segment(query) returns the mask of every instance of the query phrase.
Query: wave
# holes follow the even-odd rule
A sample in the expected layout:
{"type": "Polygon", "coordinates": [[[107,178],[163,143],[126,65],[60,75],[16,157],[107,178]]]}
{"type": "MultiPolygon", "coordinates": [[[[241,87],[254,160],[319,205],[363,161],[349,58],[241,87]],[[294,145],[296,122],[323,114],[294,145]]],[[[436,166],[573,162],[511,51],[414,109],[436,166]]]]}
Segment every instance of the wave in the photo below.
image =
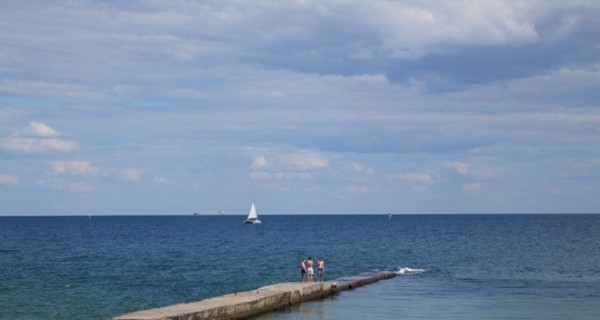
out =
{"type": "Polygon", "coordinates": [[[20,250],[16,249],[0,249],[0,253],[4,254],[4,253],[8,254],[15,253],[20,253],[20,250]]]}
{"type": "Polygon", "coordinates": [[[395,273],[399,275],[416,274],[422,273],[426,271],[425,269],[417,269],[406,267],[396,267],[394,271],[395,273]]]}

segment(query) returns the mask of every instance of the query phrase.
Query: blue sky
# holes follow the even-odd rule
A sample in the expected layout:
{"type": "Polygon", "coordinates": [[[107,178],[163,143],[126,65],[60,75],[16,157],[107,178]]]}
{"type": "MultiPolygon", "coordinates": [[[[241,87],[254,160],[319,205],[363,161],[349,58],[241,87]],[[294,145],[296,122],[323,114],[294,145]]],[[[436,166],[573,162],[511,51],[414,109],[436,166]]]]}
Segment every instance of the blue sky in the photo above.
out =
{"type": "Polygon", "coordinates": [[[0,215],[189,214],[198,210],[224,210],[229,214],[245,214],[254,201],[260,214],[383,213],[598,213],[600,209],[600,3],[588,1],[155,1],[2,1],[0,19],[0,215]]]}

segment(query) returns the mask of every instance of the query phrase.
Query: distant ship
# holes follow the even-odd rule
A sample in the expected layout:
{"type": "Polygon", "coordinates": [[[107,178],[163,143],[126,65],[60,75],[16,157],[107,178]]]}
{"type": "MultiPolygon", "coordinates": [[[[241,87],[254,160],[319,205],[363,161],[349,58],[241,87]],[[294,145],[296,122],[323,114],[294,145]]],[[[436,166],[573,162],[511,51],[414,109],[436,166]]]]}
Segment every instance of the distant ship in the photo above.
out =
{"type": "Polygon", "coordinates": [[[196,216],[220,216],[225,215],[225,211],[223,210],[208,210],[206,211],[202,211],[194,212],[193,215],[196,216]]]}

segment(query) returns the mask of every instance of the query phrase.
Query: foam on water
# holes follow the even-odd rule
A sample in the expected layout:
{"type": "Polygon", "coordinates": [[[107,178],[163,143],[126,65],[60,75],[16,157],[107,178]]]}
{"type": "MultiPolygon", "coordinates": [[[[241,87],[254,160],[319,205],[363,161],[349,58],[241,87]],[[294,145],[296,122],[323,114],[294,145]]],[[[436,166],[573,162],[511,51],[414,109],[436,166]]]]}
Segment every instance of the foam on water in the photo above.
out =
{"type": "Polygon", "coordinates": [[[397,267],[394,271],[396,274],[401,275],[417,274],[422,273],[426,271],[425,269],[414,268],[404,267],[397,267]]]}

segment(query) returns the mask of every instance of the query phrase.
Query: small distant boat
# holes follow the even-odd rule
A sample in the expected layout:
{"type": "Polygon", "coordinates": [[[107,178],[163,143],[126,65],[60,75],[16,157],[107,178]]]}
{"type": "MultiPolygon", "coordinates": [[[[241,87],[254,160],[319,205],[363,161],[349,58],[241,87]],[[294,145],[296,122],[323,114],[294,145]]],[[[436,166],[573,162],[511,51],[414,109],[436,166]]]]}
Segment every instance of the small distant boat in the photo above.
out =
{"type": "Polygon", "coordinates": [[[225,211],[223,210],[205,210],[207,211],[202,211],[194,212],[194,215],[197,216],[221,216],[225,215],[225,211]]]}
{"type": "Polygon", "coordinates": [[[392,219],[392,214],[390,213],[389,212],[388,219],[392,219]]]}
{"type": "Polygon", "coordinates": [[[245,222],[243,223],[248,224],[260,224],[261,222],[258,218],[254,203],[252,203],[249,214],[245,222]]]}

